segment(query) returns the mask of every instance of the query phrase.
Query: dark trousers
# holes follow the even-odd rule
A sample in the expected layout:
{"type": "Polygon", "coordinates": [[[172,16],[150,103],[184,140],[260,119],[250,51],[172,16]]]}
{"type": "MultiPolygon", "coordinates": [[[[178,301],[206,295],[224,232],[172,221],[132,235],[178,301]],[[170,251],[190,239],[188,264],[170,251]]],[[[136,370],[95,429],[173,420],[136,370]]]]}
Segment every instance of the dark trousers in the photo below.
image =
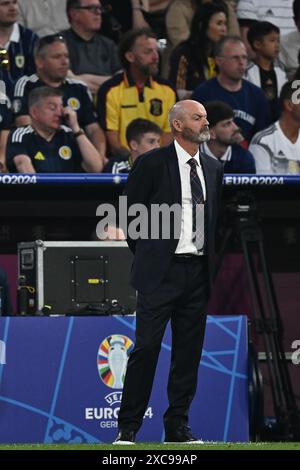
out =
{"type": "Polygon", "coordinates": [[[166,430],[188,422],[188,414],[189,408],[196,391],[198,371],[200,361],[205,330],[206,318],[205,312],[208,294],[208,280],[206,263],[204,257],[180,258],[174,257],[165,278],[158,288],[150,294],[138,293],[136,316],[136,340],[134,349],[129,357],[123,392],[122,402],[119,414],[119,429],[136,431],[141,427],[150,396],[162,340],[168,321],[171,320],[172,342],[171,363],[168,384],[168,392],[169,406],[164,415],[164,424],[166,430]]]}

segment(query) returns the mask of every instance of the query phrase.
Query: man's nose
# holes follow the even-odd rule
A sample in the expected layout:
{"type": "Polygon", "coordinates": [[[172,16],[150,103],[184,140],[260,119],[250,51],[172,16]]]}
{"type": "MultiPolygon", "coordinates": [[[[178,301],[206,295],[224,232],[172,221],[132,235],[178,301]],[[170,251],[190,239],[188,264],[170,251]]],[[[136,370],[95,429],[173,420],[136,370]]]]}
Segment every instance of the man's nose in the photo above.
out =
{"type": "Polygon", "coordinates": [[[159,55],[158,51],[154,51],[152,55],[152,61],[158,61],[159,59],[159,55]]]}

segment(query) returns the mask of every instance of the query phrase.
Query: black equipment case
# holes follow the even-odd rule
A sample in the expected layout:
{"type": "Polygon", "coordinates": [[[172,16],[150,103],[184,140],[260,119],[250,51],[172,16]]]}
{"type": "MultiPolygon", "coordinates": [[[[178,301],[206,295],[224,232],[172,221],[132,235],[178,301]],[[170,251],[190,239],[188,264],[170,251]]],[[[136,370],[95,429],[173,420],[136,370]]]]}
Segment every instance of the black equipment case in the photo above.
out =
{"type": "Polygon", "coordinates": [[[37,240],[33,242],[23,242],[18,244],[18,268],[19,272],[18,305],[19,314],[24,315],[79,314],[131,314],[135,311],[136,293],[129,283],[132,255],[125,241],[103,241],[91,242],[83,241],[69,242],[37,240]]]}

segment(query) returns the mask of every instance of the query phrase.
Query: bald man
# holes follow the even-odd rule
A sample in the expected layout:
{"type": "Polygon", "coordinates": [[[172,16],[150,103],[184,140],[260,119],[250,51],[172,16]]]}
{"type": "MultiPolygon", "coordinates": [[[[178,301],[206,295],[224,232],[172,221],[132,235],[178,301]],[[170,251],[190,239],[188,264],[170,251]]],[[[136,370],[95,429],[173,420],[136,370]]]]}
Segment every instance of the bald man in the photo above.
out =
{"type": "Polygon", "coordinates": [[[188,423],[189,408],[196,391],[198,368],[200,361],[206,321],[206,308],[211,286],[215,228],[219,207],[222,178],[222,166],[220,162],[199,152],[199,144],[209,139],[209,129],[205,107],[197,101],[185,100],[174,105],[169,114],[169,119],[174,139],[171,145],[148,152],[137,159],[130,172],[125,191],[128,209],[135,204],[143,204],[143,215],[140,226],[129,216],[127,228],[127,242],[135,257],[131,273],[132,285],[137,291],[136,328],[135,348],[129,357],[119,417],[119,432],[114,444],[134,444],[136,434],[142,424],[150,395],[162,340],[167,323],[171,320],[172,334],[171,364],[168,383],[169,406],[164,415],[165,443],[201,443],[202,441],[194,437],[188,423]],[[162,205],[161,216],[157,216],[158,205],[162,205]],[[135,232],[138,225],[141,233],[135,232]]]}

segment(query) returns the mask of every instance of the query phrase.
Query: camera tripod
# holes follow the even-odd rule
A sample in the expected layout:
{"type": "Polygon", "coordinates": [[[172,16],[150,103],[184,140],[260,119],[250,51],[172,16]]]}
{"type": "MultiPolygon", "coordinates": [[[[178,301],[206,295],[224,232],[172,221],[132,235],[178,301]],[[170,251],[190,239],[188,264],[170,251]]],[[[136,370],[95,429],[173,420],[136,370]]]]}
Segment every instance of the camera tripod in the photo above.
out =
{"type": "MultiPolygon", "coordinates": [[[[265,352],[276,422],[276,440],[298,441],[300,437],[300,414],[293,389],[283,346],[283,328],[272,279],[266,259],[262,231],[256,213],[255,202],[251,193],[243,191],[237,194],[233,200],[226,207],[226,215],[225,234],[218,255],[215,268],[215,277],[221,266],[227,248],[232,236],[237,235],[240,242],[245,263],[250,292],[255,331],[262,336],[265,352]],[[260,283],[257,276],[255,258],[260,263],[262,274],[262,282],[260,283]]],[[[256,436],[260,434],[261,429],[257,429],[252,434],[256,436]]],[[[257,425],[261,428],[261,422],[257,425]]]]}

